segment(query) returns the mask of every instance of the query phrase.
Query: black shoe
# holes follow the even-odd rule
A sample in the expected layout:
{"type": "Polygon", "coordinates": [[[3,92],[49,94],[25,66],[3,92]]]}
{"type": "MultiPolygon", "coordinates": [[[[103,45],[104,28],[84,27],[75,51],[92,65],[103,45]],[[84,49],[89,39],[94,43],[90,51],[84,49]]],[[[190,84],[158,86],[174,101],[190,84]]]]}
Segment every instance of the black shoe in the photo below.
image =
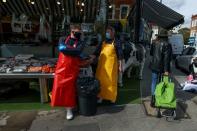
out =
{"type": "Polygon", "coordinates": [[[152,94],[150,106],[154,108],[155,106],[155,96],[153,95],[152,94]]]}

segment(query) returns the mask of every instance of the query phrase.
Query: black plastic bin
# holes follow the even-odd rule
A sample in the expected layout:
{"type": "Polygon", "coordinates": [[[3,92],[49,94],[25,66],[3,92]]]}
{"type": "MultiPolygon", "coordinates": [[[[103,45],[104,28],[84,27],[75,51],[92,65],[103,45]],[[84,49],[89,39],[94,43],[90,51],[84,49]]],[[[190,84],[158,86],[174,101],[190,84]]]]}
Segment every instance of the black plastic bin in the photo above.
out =
{"type": "Polygon", "coordinates": [[[97,110],[97,94],[98,94],[100,90],[99,81],[92,77],[82,77],[84,78],[79,78],[77,82],[78,101],[79,109],[79,113],[82,115],[87,116],[91,116],[96,114],[97,110]]]}

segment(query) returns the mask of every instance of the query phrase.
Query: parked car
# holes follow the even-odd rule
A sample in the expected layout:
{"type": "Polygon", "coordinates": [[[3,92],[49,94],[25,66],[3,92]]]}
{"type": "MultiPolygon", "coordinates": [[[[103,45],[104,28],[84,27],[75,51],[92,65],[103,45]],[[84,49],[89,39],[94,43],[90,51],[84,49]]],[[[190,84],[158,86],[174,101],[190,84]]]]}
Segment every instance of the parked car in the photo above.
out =
{"type": "Polygon", "coordinates": [[[175,63],[176,68],[184,69],[185,71],[190,72],[190,67],[192,63],[194,58],[197,57],[197,48],[195,47],[189,47],[185,49],[184,48],[182,55],[178,56],[177,57],[175,63]]]}

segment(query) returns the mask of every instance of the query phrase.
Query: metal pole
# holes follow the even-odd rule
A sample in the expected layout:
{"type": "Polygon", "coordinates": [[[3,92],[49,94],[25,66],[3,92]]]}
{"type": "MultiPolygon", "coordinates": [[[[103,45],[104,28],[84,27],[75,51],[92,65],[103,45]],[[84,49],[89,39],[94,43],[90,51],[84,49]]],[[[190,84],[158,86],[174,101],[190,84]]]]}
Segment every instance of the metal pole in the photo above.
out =
{"type": "Polygon", "coordinates": [[[136,0],[136,12],[135,27],[135,35],[134,40],[135,38],[135,44],[139,43],[139,39],[140,35],[139,37],[140,33],[139,35],[140,31],[141,17],[141,2],[142,4],[141,0],[136,0]]]}
{"type": "Polygon", "coordinates": [[[106,0],[106,18],[105,31],[108,25],[108,17],[109,5],[109,0],[106,0]]]}
{"type": "MultiPolygon", "coordinates": [[[[2,43],[3,39],[3,35],[2,22],[1,24],[2,17],[0,13],[0,40],[2,43]]],[[[1,9],[0,7],[0,11],[3,11],[1,9]]]]}
{"type": "MultiPolygon", "coordinates": [[[[160,26],[158,26],[158,35],[160,31],[161,30],[160,26]]],[[[160,0],[160,3],[162,3],[162,0],[160,0]]]]}
{"type": "Polygon", "coordinates": [[[51,29],[52,27],[51,31],[52,29],[52,37],[51,35],[52,39],[52,57],[55,57],[55,44],[53,43],[54,41],[54,31],[55,27],[54,29],[55,25],[54,21],[55,17],[54,11],[55,9],[55,4],[56,4],[54,0],[51,0],[50,3],[49,2],[52,12],[52,14],[50,14],[52,18],[51,29]]]}
{"type": "MultiPolygon", "coordinates": [[[[2,15],[0,13],[0,42],[4,42],[3,41],[3,32],[1,20],[2,20],[2,15]]],[[[1,56],[2,52],[1,54],[2,50],[1,52],[2,47],[1,49],[0,47],[0,58],[1,56]]],[[[0,11],[3,11],[1,9],[0,7],[0,11]]],[[[1,43],[0,44],[1,47],[1,43]]]]}

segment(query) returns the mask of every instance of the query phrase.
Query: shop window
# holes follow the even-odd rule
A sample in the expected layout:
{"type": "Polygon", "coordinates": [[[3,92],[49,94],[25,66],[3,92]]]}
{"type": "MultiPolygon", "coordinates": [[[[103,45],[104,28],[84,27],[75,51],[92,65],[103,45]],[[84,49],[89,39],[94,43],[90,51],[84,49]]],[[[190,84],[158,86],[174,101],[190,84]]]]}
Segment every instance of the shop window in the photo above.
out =
{"type": "Polygon", "coordinates": [[[120,5],[120,19],[124,19],[127,18],[129,11],[129,5],[120,5]]]}

